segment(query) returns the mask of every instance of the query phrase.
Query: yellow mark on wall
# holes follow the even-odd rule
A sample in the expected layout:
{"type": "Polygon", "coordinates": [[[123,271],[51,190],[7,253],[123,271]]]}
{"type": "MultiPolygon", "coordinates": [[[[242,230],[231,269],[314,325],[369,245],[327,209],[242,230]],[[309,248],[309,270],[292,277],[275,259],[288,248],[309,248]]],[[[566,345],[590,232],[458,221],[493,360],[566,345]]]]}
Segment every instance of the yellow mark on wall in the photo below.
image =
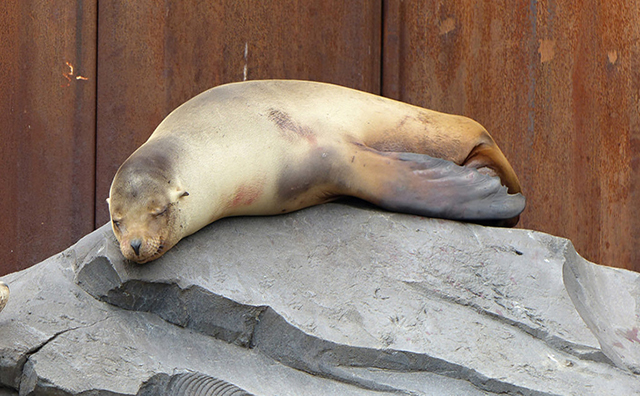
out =
{"type": "Polygon", "coordinates": [[[556,41],[554,40],[544,39],[539,41],[539,46],[538,51],[540,55],[540,59],[541,63],[549,62],[554,59],[555,53],[555,49],[556,41]]]}
{"type": "Polygon", "coordinates": [[[72,79],[79,80],[84,80],[84,81],[88,80],[88,78],[80,75],[74,75],[74,66],[69,62],[65,62],[69,69],[70,70],[66,73],[62,73],[66,80],[67,80],[67,84],[62,87],[66,87],[70,86],[72,79]]]}
{"type": "Polygon", "coordinates": [[[454,18],[450,17],[445,20],[440,22],[439,27],[439,33],[440,35],[444,35],[449,33],[454,30],[455,30],[456,26],[456,22],[454,18]]]}

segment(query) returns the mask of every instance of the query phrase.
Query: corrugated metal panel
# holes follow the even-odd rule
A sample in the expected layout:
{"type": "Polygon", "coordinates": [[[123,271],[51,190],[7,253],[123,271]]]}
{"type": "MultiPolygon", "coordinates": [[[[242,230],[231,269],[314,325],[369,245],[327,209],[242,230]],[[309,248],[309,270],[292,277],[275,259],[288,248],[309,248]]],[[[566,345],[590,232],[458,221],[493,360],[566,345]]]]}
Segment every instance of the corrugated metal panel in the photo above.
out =
{"type": "Polygon", "coordinates": [[[438,110],[468,115],[483,123],[494,135],[518,172],[530,202],[521,226],[572,238],[581,254],[596,262],[640,270],[640,255],[634,245],[640,238],[640,51],[640,4],[632,1],[522,1],[507,2],[443,1],[296,1],[272,2],[241,1],[197,2],[113,1],[100,3],[99,16],[95,2],[30,1],[0,2],[0,106],[2,118],[0,213],[0,274],[23,268],[61,250],[108,219],[105,202],[109,184],[119,164],[144,141],[166,114],[190,97],[210,87],[227,82],[263,78],[295,78],[327,81],[379,93],[382,67],[383,94],[438,110]],[[96,45],[98,50],[99,73],[96,77],[96,45]],[[101,30],[96,44],[96,20],[101,30]],[[94,163],[97,171],[94,197],[94,163]]]}
{"type": "Polygon", "coordinates": [[[0,111],[1,138],[0,145],[0,245],[0,274],[23,269],[65,248],[93,229],[94,213],[95,78],[96,5],[90,2],[46,1],[2,1],[0,5],[0,111]]]}
{"type": "Polygon", "coordinates": [[[639,111],[640,15],[638,3],[631,1],[604,2],[580,0],[487,2],[434,0],[429,2],[417,1],[387,2],[385,12],[383,94],[442,111],[467,115],[479,121],[493,134],[521,178],[529,204],[520,226],[571,238],[579,252],[592,261],[614,266],[640,270],[640,255],[635,246],[640,239],[638,220],[640,212],[639,190],[639,111]]]}
{"type": "Polygon", "coordinates": [[[149,136],[160,121],[174,108],[194,95],[219,84],[247,79],[283,78],[320,80],[337,83],[373,92],[379,92],[380,70],[381,4],[377,1],[308,0],[272,2],[241,1],[195,2],[172,1],[162,2],[149,1],[112,1],[100,7],[99,34],[99,47],[97,201],[96,226],[109,220],[105,201],[112,178],[121,162],[149,136]]]}

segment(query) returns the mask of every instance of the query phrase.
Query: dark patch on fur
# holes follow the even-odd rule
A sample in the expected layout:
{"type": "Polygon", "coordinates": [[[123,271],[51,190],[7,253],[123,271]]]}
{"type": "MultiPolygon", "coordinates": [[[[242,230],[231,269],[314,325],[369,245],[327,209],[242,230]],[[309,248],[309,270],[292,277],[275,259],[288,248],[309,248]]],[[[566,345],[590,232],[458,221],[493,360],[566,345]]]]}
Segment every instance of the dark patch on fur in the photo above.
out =
{"type": "Polygon", "coordinates": [[[173,178],[174,174],[172,156],[176,156],[174,151],[173,153],[169,144],[150,144],[148,143],[140,148],[137,152],[126,160],[122,165],[118,171],[115,179],[117,182],[114,186],[116,193],[124,197],[129,196],[134,198],[138,198],[138,193],[142,191],[148,192],[157,188],[161,182],[165,182],[170,185],[175,179],[173,178]]]}
{"type": "Polygon", "coordinates": [[[308,191],[314,187],[329,183],[334,180],[332,168],[336,165],[336,161],[337,153],[331,149],[322,149],[318,148],[310,151],[308,158],[303,163],[292,166],[286,166],[283,170],[278,181],[278,196],[284,202],[292,200],[308,191]]]}
{"type": "MultiPolygon", "coordinates": [[[[165,153],[159,150],[154,150],[151,152],[144,152],[149,150],[143,150],[134,156],[129,158],[122,166],[120,170],[121,173],[127,173],[131,174],[136,173],[140,173],[164,175],[171,172],[171,161],[165,153]]],[[[170,178],[166,181],[170,182],[170,178]]]]}
{"type": "Polygon", "coordinates": [[[438,141],[430,130],[433,127],[427,114],[421,113],[416,117],[407,115],[398,120],[393,127],[382,131],[377,138],[367,142],[368,146],[381,152],[408,152],[424,154],[437,158],[441,158],[459,163],[461,159],[457,158],[460,151],[460,143],[448,137],[446,142],[438,141]]]}
{"type": "Polygon", "coordinates": [[[316,139],[315,134],[311,128],[297,123],[286,113],[275,109],[271,109],[268,116],[271,121],[275,123],[277,127],[281,130],[282,134],[287,140],[292,141],[298,138],[303,138],[311,142],[315,143],[316,139]]]}
{"type": "Polygon", "coordinates": [[[143,145],[131,156],[123,163],[119,172],[137,172],[160,173],[169,176],[166,180],[170,182],[173,169],[174,158],[178,158],[178,154],[181,150],[181,145],[179,139],[169,138],[160,138],[152,141],[148,141],[143,145]]]}

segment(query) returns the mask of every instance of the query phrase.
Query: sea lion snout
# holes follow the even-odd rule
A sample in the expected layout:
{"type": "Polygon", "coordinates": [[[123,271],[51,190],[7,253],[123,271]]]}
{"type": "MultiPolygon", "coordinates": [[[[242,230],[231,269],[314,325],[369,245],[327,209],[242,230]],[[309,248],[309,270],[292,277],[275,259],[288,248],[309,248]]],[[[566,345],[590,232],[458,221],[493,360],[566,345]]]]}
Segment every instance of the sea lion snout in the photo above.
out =
{"type": "Polygon", "coordinates": [[[135,254],[139,256],[140,252],[140,248],[142,243],[141,240],[137,239],[133,240],[130,243],[131,248],[134,250],[135,254]]]}
{"type": "Polygon", "coordinates": [[[124,234],[121,234],[120,239],[120,249],[125,258],[131,261],[142,264],[157,258],[164,253],[166,244],[163,236],[157,234],[153,235],[140,236],[136,235],[132,236],[124,234]]]}

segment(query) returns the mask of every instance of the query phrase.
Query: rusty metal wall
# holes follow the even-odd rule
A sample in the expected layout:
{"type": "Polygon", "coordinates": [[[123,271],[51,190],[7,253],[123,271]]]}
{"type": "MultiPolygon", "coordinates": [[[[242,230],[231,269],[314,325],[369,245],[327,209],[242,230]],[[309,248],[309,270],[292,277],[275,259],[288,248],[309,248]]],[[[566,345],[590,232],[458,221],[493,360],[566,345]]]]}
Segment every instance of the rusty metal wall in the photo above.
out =
{"type": "Polygon", "coordinates": [[[336,83],[372,92],[380,92],[381,1],[363,0],[345,2],[341,0],[295,0],[279,1],[223,0],[215,2],[187,2],[178,0],[163,2],[145,1],[111,1],[99,11],[97,155],[96,227],[108,221],[108,210],[105,201],[110,183],[120,163],[149,136],[158,124],[170,111],[189,98],[209,88],[223,83],[253,79],[277,78],[317,80],[336,83]]]}
{"type": "Polygon", "coordinates": [[[640,271],[640,254],[635,246],[640,240],[640,119],[640,10],[638,1],[554,0],[477,1],[453,0],[415,1],[386,1],[384,15],[383,94],[433,109],[470,116],[483,124],[494,136],[520,176],[529,203],[519,226],[570,238],[580,253],[591,261],[640,271]]]}
{"type": "Polygon", "coordinates": [[[205,89],[226,82],[265,78],[294,78],[327,81],[379,93],[430,108],[474,117],[492,132],[518,172],[530,202],[520,226],[571,238],[581,254],[599,263],[640,270],[640,254],[633,249],[640,238],[640,47],[640,9],[637,1],[556,0],[474,1],[363,0],[346,2],[340,0],[234,1],[112,1],[108,2],[11,0],[0,2],[0,115],[2,124],[0,190],[0,274],[25,268],[61,250],[108,219],[106,202],[109,184],[119,164],[150,135],[157,124],[177,105],[205,89]]]}
{"type": "Polygon", "coordinates": [[[0,149],[0,274],[23,269],[65,248],[93,229],[94,214],[95,78],[96,6],[90,2],[48,1],[0,1],[0,149]]]}

